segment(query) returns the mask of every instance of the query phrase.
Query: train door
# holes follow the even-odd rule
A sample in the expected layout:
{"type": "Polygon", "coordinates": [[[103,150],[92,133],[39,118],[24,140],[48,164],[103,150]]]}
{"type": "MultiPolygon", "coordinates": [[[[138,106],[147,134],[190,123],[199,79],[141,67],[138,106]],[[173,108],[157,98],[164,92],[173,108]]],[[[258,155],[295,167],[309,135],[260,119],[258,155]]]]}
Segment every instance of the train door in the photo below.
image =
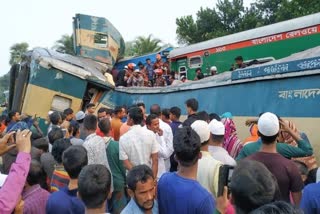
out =
{"type": "Polygon", "coordinates": [[[188,65],[190,69],[187,71],[189,71],[188,74],[188,79],[194,80],[193,79],[195,78],[196,74],[195,72],[197,68],[202,68],[203,62],[203,60],[201,56],[199,55],[195,56],[193,56],[189,58],[188,59],[188,65]]]}
{"type": "Polygon", "coordinates": [[[187,70],[186,66],[180,66],[178,72],[179,70],[179,76],[178,77],[179,79],[183,76],[187,77],[187,70]]]}
{"type": "Polygon", "coordinates": [[[187,77],[188,80],[188,74],[187,59],[185,58],[183,59],[181,59],[177,60],[176,65],[177,63],[178,73],[178,77],[179,79],[183,76],[187,77]]]}
{"type": "Polygon", "coordinates": [[[88,83],[84,96],[82,100],[82,105],[81,109],[85,112],[86,110],[86,106],[90,103],[92,103],[96,105],[97,107],[99,104],[99,102],[102,96],[105,89],[102,88],[94,84],[90,83],[88,83]]]}

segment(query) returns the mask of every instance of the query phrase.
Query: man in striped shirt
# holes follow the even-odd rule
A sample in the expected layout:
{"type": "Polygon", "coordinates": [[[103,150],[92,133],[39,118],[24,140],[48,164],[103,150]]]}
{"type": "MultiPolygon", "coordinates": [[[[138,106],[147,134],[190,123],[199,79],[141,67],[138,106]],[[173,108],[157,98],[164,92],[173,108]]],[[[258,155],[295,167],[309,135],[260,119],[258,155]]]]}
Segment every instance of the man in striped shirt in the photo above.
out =
{"type": "Polygon", "coordinates": [[[77,145],[79,146],[72,146],[67,149],[63,154],[63,164],[65,169],[70,177],[69,185],[56,192],[52,193],[48,200],[46,208],[46,214],[53,214],[57,213],[61,214],[78,213],[80,214],[85,212],[85,207],[82,201],[77,197],[78,189],[78,177],[80,173],[82,168],[88,164],[87,152],[84,147],[77,145]]]}
{"type": "Polygon", "coordinates": [[[34,160],[32,160],[29,172],[26,181],[25,187],[23,192],[22,193],[22,200],[24,201],[24,205],[23,212],[25,213],[40,214],[45,213],[46,204],[49,197],[50,193],[44,189],[41,188],[40,183],[43,174],[42,171],[41,165],[38,161],[34,160]]]}
{"type": "Polygon", "coordinates": [[[70,140],[68,139],[60,139],[56,141],[55,141],[53,146],[52,153],[57,164],[56,163],[55,169],[52,176],[50,185],[51,191],[52,192],[58,191],[60,189],[67,186],[69,183],[70,178],[68,174],[65,170],[63,165],[62,164],[62,155],[65,150],[71,146],[70,140]]]}

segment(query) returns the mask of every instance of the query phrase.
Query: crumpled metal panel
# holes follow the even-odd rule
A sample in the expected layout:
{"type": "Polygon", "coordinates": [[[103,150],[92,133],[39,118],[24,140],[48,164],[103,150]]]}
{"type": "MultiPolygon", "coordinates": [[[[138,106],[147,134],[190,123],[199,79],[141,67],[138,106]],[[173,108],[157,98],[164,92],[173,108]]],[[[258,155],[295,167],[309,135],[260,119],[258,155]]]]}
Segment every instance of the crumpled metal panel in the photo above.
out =
{"type": "Polygon", "coordinates": [[[81,57],[74,56],[57,52],[56,51],[43,48],[35,48],[32,52],[32,58],[39,64],[44,67],[53,67],[76,76],[83,79],[86,79],[93,82],[113,88],[114,86],[112,83],[108,82],[104,74],[109,69],[107,65],[93,61],[93,60],[81,57]]]}

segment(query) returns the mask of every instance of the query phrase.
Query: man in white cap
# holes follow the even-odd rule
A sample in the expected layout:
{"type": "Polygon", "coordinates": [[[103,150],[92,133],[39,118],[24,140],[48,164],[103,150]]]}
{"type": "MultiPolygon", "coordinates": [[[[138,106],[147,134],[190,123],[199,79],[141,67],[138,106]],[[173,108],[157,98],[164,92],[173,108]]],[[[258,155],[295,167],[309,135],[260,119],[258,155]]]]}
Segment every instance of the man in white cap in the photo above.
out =
{"type": "Polygon", "coordinates": [[[77,112],[75,116],[76,120],[79,124],[80,138],[80,139],[85,140],[85,139],[87,136],[87,135],[84,128],[83,123],[83,121],[85,117],[85,113],[82,111],[78,111],[80,112],[77,112]]]}
{"type": "Polygon", "coordinates": [[[277,152],[277,141],[278,134],[280,130],[279,120],[277,116],[273,113],[267,112],[260,116],[258,123],[258,133],[261,138],[262,142],[262,146],[260,151],[248,157],[248,159],[258,161],[264,164],[275,177],[277,180],[280,192],[280,200],[282,200],[290,203],[290,192],[292,196],[295,206],[299,206],[302,194],[301,191],[303,188],[303,182],[298,169],[294,162],[290,160],[285,158],[277,152]]]}
{"type": "Polygon", "coordinates": [[[210,69],[210,72],[212,76],[216,75],[217,73],[217,67],[216,66],[212,66],[210,69]]]}
{"type": "Polygon", "coordinates": [[[191,128],[199,135],[201,143],[201,148],[200,148],[202,156],[202,157],[198,162],[197,181],[212,194],[214,198],[217,198],[218,184],[219,174],[219,170],[222,163],[214,159],[211,155],[208,150],[209,143],[210,133],[209,127],[207,122],[201,120],[197,120],[191,124],[191,128]]]}
{"type": "Polygon", "coordinates": [[[223,147],[225,131],[225,127],[223,123],[214,119],[209,123],[210,136],[209,149],[210,154],[213,156],[214,160],[215,159],[222,162],[224,164],[232,166],[236,166],[236,162],[228,153],[223,147]]]}

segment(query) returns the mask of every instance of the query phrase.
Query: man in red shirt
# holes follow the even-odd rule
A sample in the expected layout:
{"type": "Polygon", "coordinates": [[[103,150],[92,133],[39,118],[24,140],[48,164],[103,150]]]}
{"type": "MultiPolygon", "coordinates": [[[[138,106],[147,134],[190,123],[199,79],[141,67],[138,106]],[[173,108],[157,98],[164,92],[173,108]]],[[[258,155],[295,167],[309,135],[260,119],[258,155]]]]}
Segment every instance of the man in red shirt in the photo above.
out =
{"type": "Polygon", "coordinates": [[[297,167],[294,162],[284,157],[277,152],[276,142],[280,129],[280,125],[278,117],[272,113],[268,112],[260,116],[258,123],[259,136],[261,137],[262,142],[262,146],[260,151],[246,158],[248,159],[255,160],[264,164],[275,177],[277,180],[280,192],[280,199],[287,202],[290,202],[290,192],[291,192],[294,204],[297,206],[299,206],[302,194],[301,192],[303,188],[303,182],[300,175],[297,167]]]}

